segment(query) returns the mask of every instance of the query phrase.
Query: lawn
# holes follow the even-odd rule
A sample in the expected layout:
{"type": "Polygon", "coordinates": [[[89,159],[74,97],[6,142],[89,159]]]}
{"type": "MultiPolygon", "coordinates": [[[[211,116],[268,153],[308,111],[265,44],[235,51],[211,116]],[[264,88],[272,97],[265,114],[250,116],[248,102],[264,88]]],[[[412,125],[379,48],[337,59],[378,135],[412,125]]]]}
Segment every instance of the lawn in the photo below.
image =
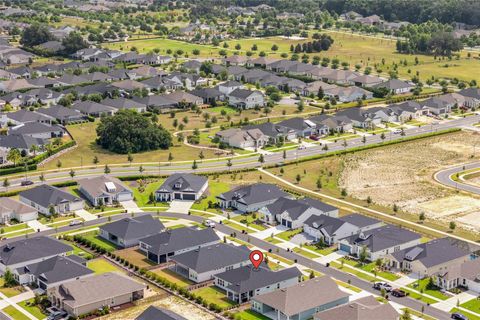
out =
{"type": "Polygon", "coordinates": [[[460,305],[460,306],[464,308],[472,311],[476,313],[480,314],[480,299],[476,298],[473,299],[468,301],[460,305]]]}
{"type": "Polygon", "coordinates": [[[335,281],[337,284],[338,285],[353,291],[354,292],[359,293],[363,290],[355,286],[349,284],[345,282],[339,280],[335,280],[335,281]]]}
{"type": "Polygon", "coordinates": [[[236,315],[235,316],[235,319],[242,320],[269,320],[271,319],[263,315],[252,310],[245,310],[234,314],[236,315]]]}
{"type": "Polygon", "coordinates": [[[5,226],[0,229],[0,232],[1,234],[10,232],[19,231],[25,229],[29,229],[28,225],[25,223],[18,223],[20,224],[16,224],[9,226],[5,226]]]}
{"type": "Polygon", "coordinates": [[[275,236],[281,239],[286,241],[290,241],[291,238],[296,235],[303,232],[303,230],[304,229],[300,228],[298,229],[297,229],[285,231],[276,235],[275,236]]]}
{"type": "Polygon", "coordinates": [[[139,207],[152,206],[154,205],[149,203],[150,202],[149,198],[151,193],[155,194],[155,191],[162,185],[165,180],[166,179],[159,179],[157,180],[149,181],[149,183],[142,187],[144,188],[143,192],[140,191],[138,185],[137,187],[133,187],[132,190],[134,194],[134,198],[136,202],[139,207]]]}
{"type": "Polygon", "coordinates": [[[161,270],[150,270],[154,273],[176,284],[180,287],[184,288],[189,286],[193,284],[193,282],[188,279],[187,279],[168,269],[165,269],[161,270]]]}
{"type": "Polygon", "coordinates": [[[410,284],[407,286],[410,288],[416,289],[418,291],[422,291],[423,289],[424,294],[427,294],[441,300],[445,300],[449,298],[449,296],[447,296],[440,292],[440,288],[432,289],[427,289],[428,284],[430,280],[430,278],[425,278],[410,284]]]}
{"type": "Polygon", "coordinates": [[[480,320],[480,316],[475,315],[471,313],[466,312],[457,308],[452,308],[454,309],[450,310],[450,313],[454,313],[457,312],[462,314],[468,317],[469,320],[480,320]]]}
{"type": "Polygon", "coordinates": [[[102,258],[96,258],[98,259],[90,260],[87,264],[88,268],[89,268],[97,274],[101,274],[109,272],[122,272],[122,270],[113,264],[106,260],[102,258]]]}
{"type": "Polygon", "coordinates": [[[272,244],[275,244],[282,243],[282,241],[278,239],[270,237],[269,237],[265,239],[264,240],[272,244]]]}
{"type": "Polygon", "coordinates": [[[321,256],[316,254],[315,254],[309,251],[307,251],[297,247],[295,247],[294,249],[293,247],[293,252],[297,253],[305,257],[312,259],[318,258],[321,256]]]}
{"type": "Polygon", "coordinates": [[[308,249],[313,251],[321,255],[328,255],[338,250],[338,248],[336,245],[320,249],[313,245],[304,245],[304,248],[308,248],[308,249]]]}
{"type": "Polygon", "coordinates": [[[132,263],[140,268],[147,268],[153,265],[155,265],[152,261],[148,260],[146,256],[139,250],[135,248],[127,248],[129,249],[125,249],[117,251],[116,254],[117,255],[123,258],[132,263]]]}
{"type": "Polygon", "coordinates": [[[373,276],[366,274],[348,266],[348,265],[341,266],[341,264],[335,261],[330,262],[330,266],[340,270],[344,272],[352,274],[366,281],[371,282],[375,282],[377,279],[373,276]]]}
{"type": "Polygon", "coordinates": [[[16,320],[30,320],[30,318],[25,315],[14,307],[10,305],[10,306],[7,307],[3,309],[3,312],[10,316],[11,317],[16,320]]]}
{"type": "Polygon", "coordinates": [[[82,233],[82,237],[87,239],[99,246],[110,252],[114,251],[119,248],[114,244],[104,239],[103,239],[98,236],[98,231],[92,231],[94,232],[90,232],[83,234],[82,233]]]}
{"type": "Polygon", "coordinates": [[[432,304],[437,302],[438,301],[428,297],[427,297],[419,293],[417,293],[406,288],[400,288],[404,291],[412,298],[418,300],[419,300],[427,304],[432,304]]]}
{"type": "MultiPolygon", "coordinates": [[[[375,262],[372,262],[367,264],[363,264],[355,260],[343,259],[345,264],[347,264],[359,269],[372,273],[372,274],[376,267],[375,262]]],[[[394,281],[400,278],[400,277],[396,275],[389,272],[383,271],[378,271],[377,269],[377,276],[378,276],[391,281],[394,281]]]]}
{"type": "Polygon", "coordinates": [[[64,243],[70,245],[73,249],[72,255],[73,254],[79,256],[85,259],[89,259],[93,258],[92,254],[89,253],[84,250],[73,243],[68,241],[63,240],[64,243]]]}
{"type": "Polygon", "coordinates": [[[214,303],[216,304],[223,309],[231,307],[235,305],[235,303],[229,300],[226,296],[224,291],[218,288],[214,287],[205,287],[194,291],[192,292],[199,296],[200,296],[206,301],[210,304],[210,303],[214,303]]]}
{"type": "Polygon", "coordinates": [[[265,227],[261,224],[256,223],[256,221],[260,221],[258,220],[258,216],[257,214],[255,218],[254,215],[255,214],[242,214],[244,215],[239,215],[231,219],[233,220],[247,225],[252,228],[262,231],[266,229],[266,227],[265,227]]]}
{"type": "Polygon", "coordinates": [[[34,299],[30,299],[30,300],[23,301],[18,303],[19,307],[20,306],[38,319],[45,319],[46,316],[39,307],[33,305],[29,305],[29,304],[34,302],[34,299]]]}
{"type": "Polygon", "coordinates": [[[250,228],[247,228],[247,227],[236,222],[233,222],[229,220],[223,220],[222,223],[227,226],[236,230],[240,232],[245,231],[248,233],[252,233],[255,231],[250,228]]]}
{"type": "Polygon", "coordinates": [[[271,253],[264,252],[264,256],[267,257],[277,260],[288,265],[293,265],[294,263],[294,261],[287,259],[275,254],[271,253]]]}
{"type": "MultiPolygon", "coordinates": [[[[208,189],[206,194],[206,198],[203,198],[200,202],[196,202],[192,205],[192,209],[208,211],[209,210],[208,205],[209,202],[213,203],[213,204],[217,202],[216,197],[218,195],[222,193],[226,192],[230,190],[231,186],[229,183],[217,181],[209,181],[209,184],[208,189]]],[[[209,209],[212,210],[214,209],[209,209]]]]}

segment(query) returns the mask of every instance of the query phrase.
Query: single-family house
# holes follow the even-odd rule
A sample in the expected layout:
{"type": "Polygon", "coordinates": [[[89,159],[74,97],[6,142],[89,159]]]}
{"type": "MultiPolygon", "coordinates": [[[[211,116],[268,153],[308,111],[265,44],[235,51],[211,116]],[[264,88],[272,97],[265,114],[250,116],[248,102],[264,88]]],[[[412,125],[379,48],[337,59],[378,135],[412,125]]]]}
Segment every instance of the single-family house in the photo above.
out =
{"type": "Polygon", "coordinates": [[[57,106],[53,106],[46,108],[41,108],[37,109],[37,113],[41,113],[56,119],[60,123],[64,124],[68,124],[68,123],[81,121],[85,119],[85,115],[78,111],[72,108],[67,108],[58,104],[57,106]]]}
{"type": "Polygon", "coordinates": [[[229,105],[241,109],[250,109],[256,107],[256,106],[263,107],[266,103],[264,94],[262,92],[255,90],[237,89],[228,94],[229,105]]]}
{"type": "Polygon", "coordinates": [[[131,99],[121,97],[119,98],[114,98],[116,99],[108,98],[101,101],[101,104],[109,106],[114,108],[118,110],[123,109],[133,110],[139,113],[147,112],[146,111],[147,107],[143,104],[131,99]]]}
{"type": "Polygon", "coordinates": [[[372,99],[374,94],[372,92],[356,86],[342,87],[344,86],[336,86],[338,87],[328,89],[324,91],[324,96],[330,98],[334,98],[338,101],[343,102],[352,102],[354,101],[372,99]]]}
{"type": "Polygon", "coordinates": [[[261,148],[268,144],[270,138],[263,134],[263,132],[258,129],[249,129],[231,128],[229,129],[223,130],[216,133],[216,137],[220,138],[220,141],[227,144],[231,147],[244,149],[247,148],[252,148],[254,149],[261,148]]]}
{"type": "Polygon", "coordinates": [[[414,89],[414,85],[411,84],[407,82],[397,79],[391,79],[386,81],[372,86],[372,88],[377,89],[384,88],[388,89],[391,93],[396,95],[409,93],[410,91],[414,89]]]}
{"type": "Polygon", "coordinates": [[[344,116],[348,118],[352,121],[352,125],[359,128],[368,129],[374,128],[382,123],[382,118],[361,108],[355,107],[353,108],[349,108],[345,110],[338,112],[335,116],[344,116]]]}
{"type": "MultiPolygon", "coordinates": [[[[0,134],[0,148],[6,151],[12,149],[18,149],[22,155],[31,155],[36,153],[40,153],[44,151],[46,145],[49,143],[48,140],[38,138],[34,138],[27,135],[9,135],[5,136],[0,134]],[[32,148],[34,145],[38,150],[33,152],[32,148]]],[[[6,161],[7,159],[3,159],[6,161]]]]}
{"type": "Polygon", "coordinates": [[[151,214],[147,214],[136,217],[122,219],[100,226],[99,231],[99,236],[109,241],[122,248],[135,246],[139,244],[140,239],[155,235],[161,232],[165,229],[164,225],[157,219],[153,218],[151,214]]]}
{"type": "Polygon", "coordinates": [[[27,122],[29,123],[20,124],[14,127],[11,127],[8,131],[8,135],[18,135],[29,136],[33,138],[42,139],[49,139],[54,138],[61,137],[65,134],[65,129],[58,125],[48,125],[43,123],[35,122],[27,122]]]}
{"type": "Polygon", "coordinates": [[[331,278],[327,276],[322,276],[288,287],[271,292],[255,296],[251,299],[252,309],[253,310],[265,316],[274,320],[304,320],[311,319],[314,314],[349,302],[349,294],[339,289],[335,281],[331,278]]]}
{"type": "Polygon", "coordinates": [[[175,91],[171,93],[166,95],[165,97],[174,102],[177,107],[182,108],[187,108],[194,105],[198,106],[203,104],[203,99],[200,97],[194,95],[187,92],[179,91],[175,91]]]}
{"type": "Polygon", "coordinates": [[[174,173],[168,177],[165,181],[155,192],[156,199],[159,201],[188,200],[199,200],[208,187],[208,180],[206,177],[187,173],[174,173]]]}
{"type": "Polygon", "coordinates": [[[14,199],[6,197],[0,197],[0,223],[4,224],[9,222],[13,219],[19,222],[24,222],[34,220],[38,218],[38,213],[36,209],[32,207],[14,199]]]}
{"type": "Polygon", "coordinates": [[[111,205],[118,202],[133,200],[133,192],[118,179],[114,177],[104,175],[96,177],[86,178],[78,180],[79,190],[89,201],[93,206],[106,205],[111,205]]]}
{"type": "Polygon", "coordinates": [[[84,201],[80,198],[58,188],[45,184],[43,184],[32,188],[19,192],[20,201],[29,205],[36,209],[41,213],[48,216],[54,212],[57,214],[62,214],[84,209],[84,201]]]}
{"type": "Polygon", "coordinates": [[[294,267],[273,271],[266,267],[261,266],[257,269],[250,265],[230,270],[214,275],[215,285],[225,291],[228,299],[236,303],[241,304],[249,301],[252,297],[295,285],[301,281],[302,277],[302,273],[298,268],[294,267]]]}
{"type": "Polygon", "coordinates": [[[71,108],[76,110],[87,116],[100,117],[103,115],[108,116],[115,114],[118,110],[112,107],[98,103],[93,101],[87,101],[89,100],[85,101],[78,101],[73,104],[71,108]]]}
{"type": "Polygon", "coordinates": [[[469,99],[466,100],[466,106],[470,108],[477,108],[480,104],[480,90],[479,88],[475,88],[471,87],[473,88],[467,88],[460,91],[457,93],[469,99]]]}
{"type": "Polygon", "coordinates": [[[218,101],[221,101],[225,100],[225,94],[224,94],[217,89],[215,88],[199,88],[201,89],[196,89],[190,92],[194,95],[202,98],[203,99],[203,103],[208,104],[214,104],[218,101]]]}
{"type": "Polygon", "coordinates": [[[217,89],[222,93],[227,96],[232,92],[236,90],[237,89],[245,89],[244,85],[239,82],[231,80],[227,81],[218,85],[217,84],[217,89]]]}
{"type": "Polygon", "coordinates": [[[221,194],[217,196],[217,199],[221,208],[238,210],[244,213],[256,211],[274,202],[282,197],[289,197],[289,195],[274,184],[258,183],[239,187],[232,190],[221,194]]]}
{"type": "Polygon", "coordinates": [[[373,87],[380,84],[384,82],[382,78],[370,75],[360,75],[350,80],[353,81],[356,86],[363,87],[373,87]]]}
{"type": "Polygon", "coordinates": [[[429,112],[428,108],[421,106],[417,101],[411,100],[396,104],[390,105],[387,107],[391,110],[396,114],[398,121],[403,123],[417,118],[423,115],[427,115],[429,112]]]}
{"type": "Polygon", "coordinates": [[[444,115],[450,113],[455,104],[455,102],[451,102],[441,99],[438,97],[433,97],[423,101],[419,101],[420,105],[424,108],[428,109],[429,113],[439,116],[440,115],[444,115]]]}
{"type": "Polygon", "coordinates": [[[148,259],[158,264],[165,263],[176,255],[197,249],[206,246],[210,246],[218,243],[220,239],[212,228],[198,229],[187,227],[169,230],[168,230],[139,240],[139,249],[146,254],[148,259]]]}
{"type": "Polygon", "coordinates": [[[353,121],[346,116],[338,115],[329,116],[331,115],[322,114],[321,115],[310,117],[309,120],[317,124],[317,126],[322,126],[320,127],[326,126],[330,132],[346,132],[353,129],[353,121]]]}

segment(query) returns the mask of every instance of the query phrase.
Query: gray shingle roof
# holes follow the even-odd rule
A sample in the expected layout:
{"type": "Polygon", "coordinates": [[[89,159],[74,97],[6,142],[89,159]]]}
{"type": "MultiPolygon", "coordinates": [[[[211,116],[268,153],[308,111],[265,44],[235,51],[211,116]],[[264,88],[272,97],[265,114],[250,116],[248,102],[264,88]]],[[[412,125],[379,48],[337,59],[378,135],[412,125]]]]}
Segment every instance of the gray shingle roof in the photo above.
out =
{"type": "Polygon", "coordinates": [[[20,196],[45,208],[47,208],[51,205],[57,205],[61,203],[70,202],[82,201],[80,198],[73,195],[60,189],[51,186],[46,184],[42,184],[42,185],[20,192],[20,196]]]}
{"type": "Polygon", "coordinates": [[[154,306],[149,306],[145,311],[138,316],[135,320],[187,320],[187,319],[169,310],[164,309],[154,306]]]}
{"type": "Polygon", "coordinates": [[[255,269],[251,266],[245,266],[214,275],[214,276],[231,284],[227,287],[230,290],[237,293],[241,293],[251,291],[294,278],[298,278],[303,274],[295,267],[274,271],[262,267],[258,269],[255,269]]]}
{"type": "Polygon", "coordinates": [[[105,105],[110,106],[117,109],[134,109],[143,108],[146,106],[143,104],[138,102],[131,99],[122,98],[110,99],[112,98],[108,98],[101,101],[101,103],[105,105]]]}
{"type": "Polygon", "coordinates": [[[44,121],[53,120],[52,117],[39,113],[26,110],[27,109],[23,109],[15,112],[9,113],[6,114],[8,118],[22,123],[27,122],[31,122],[44,121]]]}
{"type": "Polygon", "coordinates": [[[281,214],[285,211],[293,221],[299,218],[304,212],[310,208],[310,206],[304,203],[302,203],[295,199],[290,199],[282,197],[271,204],[265,207],[274,215],[281,214]]]}
{"type": "Polygon", "coordinates": [[[64,129],[63,128],[57,125],[49,125],[37,122],[29,122],[22,125],[16,126],[18,127],[13,127],[9,130],[9,134],[21,135],[26,134],[33,134],[52,133],[56,133],[62,131],[63,133],[64,129]]]}
{"type": "Polygon", "coordinates": [[[94,113],[111,112],[117,109],[115,109],[115,108],[101,104],[91,101],[79,101],[72,105],[72,108],[79,111],[83,113],[89,113],[87,114],[94,113]]]}
{"type": "Polygon", "coordinates": [[[327,204],[318,200],[307,197],[300,199],[299,202],[304,203],[319,210],[323,212],[328,212],[336,210],[338,210],[338,208],[334,206],[327,204]]]}
{"type": "Polygon", "coordinates": [[[24,239],[6,244],[0,247],[0,262],[7,266],[30,261],[56,255],[67,253],[73,250],[72,247],[53,238],[44,236],[39,237],[24,239]]]}
{"type": "Polygon", "coordinates": [[[270,184],[261,183],[251,184],[253,185],[242,186],[225,193],[220,194],[218,198],[222,200],[235,200],[246,205],[262,202],[288,196],[288,194],[280,189],[276,185],[270,184]]]}
{"type": "Polygon", "coordinates": [[[11,148],[24,149],[28,150],[30,149],[32,145],[40,146],[45,145],[48,143],[46,140],[38,138],[34,138],[29,136],[17,135],[10,135],[6,136],[0,136],[0,147],[11,148]]]}
{"type": "Polygon", "coordinates": [[[78,181],[78,184],[81,189],[84,190],[93,197],[97,197],[103,195],[110,195],[117,194],[123,192],[127,192],[132,193],[132,191],[125,186],[120,180],[114,177],[110,176],[102,175],[103,176],[91,177],[82,179],[78,181]],[[115,185],[115,191],[109,191],[106,185],[107,183],[115,185]]]}
{"type": "Polygon", "coordinates": [[[164,225],[157,219],[153,218],[150,214],[146,214],[138,217],[132,218],[126,218],[101,226],[100,229],[127,241],[131,239],[138,239],[154,235],[160,232],[165,229],[164,225]]]}
{"type": "Polygon", "coordinates": [[[152,247],[148,251],[158,254],[165,254],[183,249],[191,248],[197,246],[199,246],[220,240],[214,231],[210,228],[200,230],[186,227],[166,231],[140,240],[144,243],[152,247]]]}
{"type": "Polygon", "coordinates": [[[167,178],[163,184],[157,189],[157,192],[168,192],[168,193],[176,191],[188,192],[192,192],[196,193],[202,189],[202,188],[208,180],[206,177],[187,173],[175,173],[167,178]]]}
{"type": "Polygon", "coordinates": [[[60,105],[56,105],[58,106],[53,106],[46,108],[40,108],[36,111],[38,112],[53,117],[61,121],[70,119],[71,117],[75,118],[82,117],[82,114],[78,111],[74,109],[65,107],[60,105]]]}
{"type": "Polygon", "coordinates": [[[235,246],[231,244],[218,243],[214,245],[204,247],[174,256],[172,260],[199,273],[216,270],[222,268],[244,262],[245,263],[250,263],[249,258],[250,250],[244,246],[235,246]]]}
{"type": "Polygon", "coordinates": [[[324,235],[332,237],[331,236],[336,233],[337,230],[346,223],[340,219],[339,218],[331,217],[324,215],[321,215],[317,216],[312,216],[305,221],[305,224],[311,227],[321,231],[323,234],[324,229],[327,234],[324,235]]]}
{"type": "Polygon", "coordinates": [[[356,226],[360,228],[362,228],[380,223],[381,221],[376,219],[365,216],[360,214],[354,213],[341,217],[341,221],[342,220],[356,226]]]}

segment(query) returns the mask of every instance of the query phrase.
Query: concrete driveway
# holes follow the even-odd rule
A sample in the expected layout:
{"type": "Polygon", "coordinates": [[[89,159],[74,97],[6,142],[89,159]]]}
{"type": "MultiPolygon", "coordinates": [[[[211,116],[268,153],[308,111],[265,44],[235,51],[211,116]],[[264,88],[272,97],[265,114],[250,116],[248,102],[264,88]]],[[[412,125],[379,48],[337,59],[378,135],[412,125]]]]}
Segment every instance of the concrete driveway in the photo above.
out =
{"type": "Polygon", "coordinates": [[[28,221],[27,224],[28,226],[36,231],[42,231],[50,229],[51,228],[41,223],[37,220],[30,220],[32,221],[28,221]]]}
{"type": "Polygon", "coordinates": [[[194,203],[194,201],[182,200],[174,200],[170,202],[170,207],[167,211],[167,212],[171,212],[178,213],[188,214],[189,211],[191,207],[194,203]]]}
{"type": "Polygon", "coordinates": [[[120,206],[121,204],[123,208],[127,210],[128,213],[135,213],[144,211],[142,210],[138,207],[138,206],[133,200],[128,200],[130,201],[124,201],[120,202],[120,206]]]}
{"type": "Polygon", "coordinates": [[[92,214],[84,209],[80,209],[82,210],[77,210],[75,211],[75,215],[81,218],[85,221],[91,221],[97,219],[97,216],[93,214],[92,214]]]}

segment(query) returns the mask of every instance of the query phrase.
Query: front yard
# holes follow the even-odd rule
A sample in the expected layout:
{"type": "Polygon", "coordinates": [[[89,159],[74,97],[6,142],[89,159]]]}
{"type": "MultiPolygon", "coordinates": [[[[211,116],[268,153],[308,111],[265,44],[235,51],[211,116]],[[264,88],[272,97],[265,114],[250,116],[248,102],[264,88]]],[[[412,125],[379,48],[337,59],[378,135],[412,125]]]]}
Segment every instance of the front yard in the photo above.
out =
{"type": "Polygon", "coordinates": [[[415,289],[420,292],[422,292],[431,296],[437,298],[441,300],[445,300],[449,298],[450,297],[446,295],[441,292],[439,287],[437,287],[434,285],[429,285],[430,281],[430,278],[424,278],[408,285],[409,288],[411,288],[415,289]]]}
{"type": "Polygon", "coordinates": [[[92,231],[94,232],[89,232],[81,235],[82,237],[96,245],[100,247],[105,249],[106,251],[111,252],[117,250],[118,248],[116,245],[98,236],[98,231],[92,231]]]}
{"type": "Polygon", "coordinates": [[[345,264],[347,264],[370,273],[374,274],[374,271],[376,271],[376,275],[385,279],[392,281],[394,281],[400,278],[400,277],[387,271],[383,271],[376,267],[375,261],[367,264],[363,264],[357,261],[349,259],[343,259],[345,264]]]}

